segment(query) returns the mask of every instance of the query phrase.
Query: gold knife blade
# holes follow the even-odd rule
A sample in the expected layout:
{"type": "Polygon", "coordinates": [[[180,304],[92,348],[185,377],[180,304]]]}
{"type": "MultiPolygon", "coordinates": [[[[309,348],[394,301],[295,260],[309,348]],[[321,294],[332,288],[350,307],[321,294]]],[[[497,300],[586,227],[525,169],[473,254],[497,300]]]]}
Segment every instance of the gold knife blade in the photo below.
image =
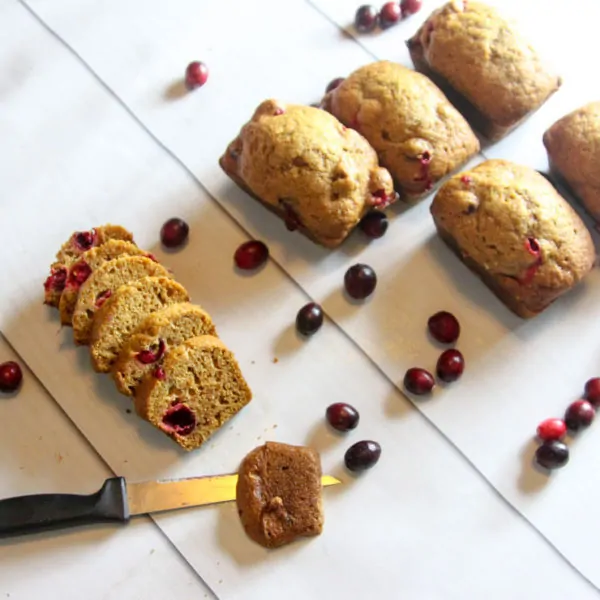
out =
{"type": "MultiPolygon", "coordinates": [[[[131,483],[126,484],[128,506],[131,516],[153,513],[190,507],[220,503],[235,500],[238,474],[207,477],[199,477],[186,479],[131,483]]],[[[321,480],[324,487],[340,484],[341,481],[329,475],[324,475],[321,480]]]]}

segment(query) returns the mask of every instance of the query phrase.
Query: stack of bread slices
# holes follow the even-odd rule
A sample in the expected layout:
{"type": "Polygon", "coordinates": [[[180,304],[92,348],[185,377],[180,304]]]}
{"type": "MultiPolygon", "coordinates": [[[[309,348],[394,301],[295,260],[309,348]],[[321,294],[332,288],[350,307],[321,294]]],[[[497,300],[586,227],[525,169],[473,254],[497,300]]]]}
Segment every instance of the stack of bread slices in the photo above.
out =
{"type": "Polygon", "coordinates": [[[153,255],[141,249],[134,243],[132,234],[121,226],[104,225],[85,232],[74,232],[58,252],[45,285],[45,303],[59,309],[62,324],[73,328],[75,344],[89,346],[93,368],[96,372],[111,374],[119,391],[133,398],[137,413],[172,438],[186,450],[194,450],[251,400],[251,392],[232,353],[218,337],[210,316],[198,306],[191,303],[188,292],[153,255]]]}

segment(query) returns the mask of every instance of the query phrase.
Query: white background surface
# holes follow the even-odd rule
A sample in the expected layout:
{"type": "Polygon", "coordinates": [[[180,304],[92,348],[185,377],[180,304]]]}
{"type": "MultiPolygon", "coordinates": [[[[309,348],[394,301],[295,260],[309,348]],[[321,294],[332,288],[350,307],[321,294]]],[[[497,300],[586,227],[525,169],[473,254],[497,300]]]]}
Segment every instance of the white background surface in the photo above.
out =
{"type": "MultiPolygon", "coordinates": [[[[89,71],[17,1],[0,2],[1,73],[0,178],[4,185],[0,233],[13,254],[0,275],[0,328],[113,471],[135,480],[233,471],[247,450],[267,439],[312,444],[322,452],[325,470],[343,476],[348,485],[327,493],[327,532],[320,538],[268,554],[245,539],[232,505],[157,518],[158,525],[221,598],[270,598],[280,595],[282,580],[289,598],[533,598],[592,597],[596,593],[488,485],[440,433],[427,422],[341,331],[330,322],[309,344],[297,339],[292,328],[296,311],[310,296],[322,302],[330,314],[395,383],[408,365],[433,363],[437,354],[424,335],[425,318],[440,307],[456,312],[464,328],[460,344],[470,367],[461,384],[442,391],[422,409],[523,513],[588,577],[597,577],[599,560],[593,546],[600,532],[593,512],[600,499],[600,486],[593,476],[600,443],[593,430],[578,441],[570,467],[548,480],[531,470],[531,434],[540,419],[563,410],[598,364],[594,314],[599,285],[596,272],[586,286],[534,321],[526,324],[510,315],[434,238],[426,203],[396,217],[386,237],[368,247],[357,235],[339,252],[328,253],[293,235],[228,183],[215,164],[219,154],[259,101],[269,96],[305,102],[317,100],[328,80],[372,59],[307,3],[239,2],[218,5],[180,0],[176,2],[31,2],[32,6],[69,42],[162,142],[166,143],[245,229],[266,239],[277,262],[304,288],[299,288],[273,263],[251,278],[238,275],[231,266],[232,251],[247,237],[89,71]],[[108,380],[92,374],[84,351],[71,346],[69,331],[60,331],[55,314],[40,305],[42,282],[55,249],[70,232],[106,221],[120,222],[134,230],[138,242],[164,259],[191,293],[213,316],[222,337],[236,353],[257,399],[201,451],[184,456],[163,436],[125,412],[128,400],[117,396],[108,380]],[[375,267],[381,281],[372,302],[351,307],[339,292],[344,270],[359,258],[375,267]],[[385,450],[377,468],[354,482],[339,467],[345,448],[355,440],[376,438],[385,450]],[[360,428],[344,439],[331,435],[323,426],[324,408],[333,401],[351,401],[363,414],[360,428]],[[156,244],[161,222],[175,214],[190,221],[191,242],[183,252],[165,255],[156,244]],[[212,68],[209,84],[194,94],[180,96],[178,83],[185,64],[199,56],[212,68]]],[[[371,41],[378,56],[403,60],[403,41],[418,26],[425,13],[371,41]]],[[[540,165],[539,122],[528,121],[530,158],[518,144],[519,161],[540,165]]],[[[127,550],[114,537],[107,569],[127,550]]],[[[323,9],[343,23],[342,3],[322,3],[323,9]]],[[[69,483],[90,492],[99,485],[73,475],[69,483]]],[[[14,484],[3,495],[23,490],[14,484]]]]}

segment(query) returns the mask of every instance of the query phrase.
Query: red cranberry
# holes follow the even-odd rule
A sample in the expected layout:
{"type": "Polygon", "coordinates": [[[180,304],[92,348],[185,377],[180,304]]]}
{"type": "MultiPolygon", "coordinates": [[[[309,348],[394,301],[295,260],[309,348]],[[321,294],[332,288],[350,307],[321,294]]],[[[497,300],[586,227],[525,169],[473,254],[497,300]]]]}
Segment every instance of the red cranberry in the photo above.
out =
{"type": "Polygon", "coordinates": [[[153,374],[156,379],[161,380],[165,380],[166,378],[166,374],[164,370],[161,366],[157,366],[153,374]]]}
{"type": "Polygon", "coordinates": [[[82,285],[89,277],[92,271],[89,265],[85,261],[80,261],[70,267],[69,272],[67,284],[73,287],[78,287],[82,285]]]}
{"type": "Polygon", "coordinates": [[[309,303],[299,310],[296,319],[296,327],[299,333],[306,336],[311,336],[319,330],[323,324],[324,316],[321,306],[315,303],[309,303]]]}
{"type": "Polygon", "coordinates": [[[355,17],[355,22],[354,22],[356,30],[361,33],[367,33],[373,31],[377,25],[378,15],[377,9],[371,5],[362,5],[357,11],[355,17]]]}
{"type": "Polygon", "coordinates": [[[439,379],[447,383],[453,382],[460,378],[463,373],[465,364],[464,358],[461,352],[455,349],[448,349],[441,354],[437,362],[436,368],[436,372],[439,379]]]}
{"type": "Polygon", "coordinates": [[[189,91],[203,86],[207,81],[209,72],[207,66],[201,62],[195,61],[190,63],[186,69],[185,76],[185,84],[189,91]]]}
{"type": "Polygon", "coordinates": [[[572,403],[567,409],[564,419],[568,429],[575,432],[588,427],[594,419],[595,415],[595,410],[593,406],[588,400],[581,399],[572,403]]]}
{"type": "Polygon", "coordinates": [[[97,295],[95,304],[97,308],[100,308],[112,295],[112,291],[110,290],[106,290],[102,292],[101,292],[97,295]]]}
{"type": "Polygon", "coordinates": [[[166,346],[164,340],[160,339],[158,345],[155,349],[148,349],[141,351],[136,355],[136,359],[143,364],[150,364],[159,361],[163,356],[165,352],[166,346]]]}
{"type": "Polygon", "coordinates": [[[8,393],[16,391],[20,386],[22,379],[22,370],[18,363],[11,361],[0,364],[0,392],[8,393]]]}
{"type": "Polygon", "coordinates": [[[359,441],[350,447],[346,452],[344,457],[345,465],[350,471],[359,472],[372,468],[379,460],[381,453],[381,447],[377,442],[371,441],[359,441]]]}
{"type": "Polygon", "coordinates": [[[468,186],[472,183],[472,179],[471,177],[467,175],[463,175],[460,179],[461,183],[462,183],[466,186],[468,186]]]}
{"type": "Polygon", "coordinates": [[[402,13],[403,17],[417,13],[422,7],[423,1],[421,0],[401,0],[400,6],[402,13]]]}
{"type": "Polygon", "coordinates": [[[162,419],[162,429],[170,433],[175,433],[181,436],[189,435],[196,428],[196,417],[190,408],[181,402],[177,402],[170,407],[165,413],[162,419]]]}
{"type": "Polygon", "coordinates": [[[564,443],[557,440],[547,440],[536,451],[535,456],[537,463],[541,466],[547,469],[555,469],[560,468],[567,464],[569,460],[569,449],[564,443]]]}
{"type": "Polygon", "coordinates": [[[286,228],[290,231],[295,231],[301,226],[301,222],[299,217],[293,208],[283,200],[279,202],[283,205],[283,217],[286,228]]]}
{"type": "Polygon", "coordinates": [[[427,370],[420,368],[411,368],[407,370],[404,379],[404,387],[410,392],[415,395],[424,395],[431,392],[435,384],[433,376],[427,370]]]}
{"type": "Polygon", "coordinates": [[[234,260],[237,267],[243,270],[250,270],[255,269],[264,264],[267,260],[269,256],[269,251],[267,246],[261,241],[255,240],[251,240],[239,246],[234,255],[234,260]]]}
{"type": "Polygon", "coordinates": [[[593,406],[598,407],[600,406],[600,378],[592,378],[586,382],[585,387],[584,396],[593,406]]]}
{"type": "Polygon", "coordinates": [[[393,192],[388,195],[384,189],[376,190],[373,194],[373,198],[372,205],[382,209],[388,206],[397,199],[397,193],[393,192]]]}
{"type": "Polygon", "coordinates": [[[331,427],[339,431],[344,432],[352,430],[356,428],[359,422],[359,413],[355,408],[348,404],[339,402],[341,403],[335,403],[329,406],[326,411],[326,418],[331,427]]]}
{"type": "Polygon", "coordinates": [[[537,434],[540,439],[544,441],[555,440],[559,440],[563,438],[566,433],[567,429],[565,422],[561,419],[555,418],[549,418],[540,423],[537,429],[537,434]]]}
{"type": "Polygon", "coordinates": [[[534,256],[539,256],[540,252],[540,247],[538,241],[534,238],[527,238],[525,244],[526,250],[531,254],[534,256]]]}
{"type": "Polygon", "coordinates": [[[431,335],[434,339],[442,343],[454,343],[458,338],[460,334],[460,326],[458,320],[450,313],[446,311],[440,311],[432,315],[428,320],[428,328],[431,335]]]}
{"type": "Polygon", "coordinates": [[[370,266],[363,264],[356,264],[348,269],[345,275],[344,280],[345,288],[349,296],[355,299],[364,299],[371,295],[375,289],[377,282],[377,278],[375,272],[370,266]]]}
{"type": "Polygon", "coordinates": [[[163,224],[160,234],[161,240],[163,245],[168,248],[176,248],[182,246],[187,241],[189,233],[189,226],[186,222],[179,218],[171,218],[163,224]]]}
{"type": "Polygon", "coordinates": [[[386,2],[381,9],[380,13],[379,18],[380,25],[382,29],[387,29],[393,26],[399,22],[402,16],[400,5],[398,2],[386,2]]]}
{"type": "Polygon", "coordinates": [[[326,89],[326,93],[328,93],[338,87],[344,81],[344,77],[339,77],[334,79],[327,85],[326,89]]]}
{"type": "Polygon", "coordinates": [[[387,217],[383,212],[374,210],[365,215],[359,225],[361,230],[369,237],[374,239],[381,238],[387,231],[389,223],[387,217]]]}
{"type": "Polygon", "coordinates": [[[77,249],[83,252],[88,250],[94,246],[96,241],[97,234],[95,228],[89,231],[77,232],[73,235],[73,243],[77,249]]]}
{"type": "Polygon", "coordinates": [[[65,287],[67,276],[67,269],[63,267],[53,268],[50,275],[46,280],[44,284],[45,290],[50,291],[48,290],[62,291],[65,287]]]}

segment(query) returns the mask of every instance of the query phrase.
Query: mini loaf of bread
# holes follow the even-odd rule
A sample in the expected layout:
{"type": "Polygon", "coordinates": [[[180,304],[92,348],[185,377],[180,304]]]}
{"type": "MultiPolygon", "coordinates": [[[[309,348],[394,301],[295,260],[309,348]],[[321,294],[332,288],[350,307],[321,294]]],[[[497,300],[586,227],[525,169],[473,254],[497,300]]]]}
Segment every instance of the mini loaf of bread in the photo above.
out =
{"type": "Polygon", "coordinates": [[[273,442],[268,442],[247,454],[240,468],[236,493],[236,501],[240,518],[247,535],[253,540],[264,547],[271,548],[282,546],[302,537],[319,535],[322,531],[324,522],[321,478],[322,472],[319,454],[312,449],[273,442]]]}
{"type": "Polygon", "coordinates": [[[144,277],[133,282],[123,285],[116,290],[97,311],[94,318],[90,340],[90,350],[93,367],[97,372],[108,373],[117,359],[124,345],[128,340],[130,336],[147,316],[153,312],[175,303],[185,302],[189,301],[189,295],[183,286],[174,280],[167,277],[144,277]]]}
{"type": "Polygon", "coordinates": [[[137,413],[170,437],[185,450],[193,450],[205,442],[212,434],[251,401],[252,394],[233,355],[220,339],[212,336],[201,336],[187,340],[171,350],[165,357],[161,367],[145,376],[134,398],[137,413]]]}
{"type": "Polygon", "coordinates": [[[290,230],[297,229],[319,244],[332,248],[340,245],[370,208],[390,204],[396,197],[389,172],[379,166],[376,153],[361,135],[345,127],[331,115],[317,108],[282,103],[268,99],[257,108],[252,118],[244,127],[220,159],[220,165],[228,176],[242,188],[283,219],[290,230]]]}
{"type": "Polygon", "coordinates": [[[600,222],[600,102],[592,102],[568,114],[556,122],[545,132],[543,139],[552,171],[562,179],[579,199],[587,210],[595,220],[600,222]]]}
{"type": "Polygon", "coordinates": [[[91,273],[103,263],[121,256],[145,256],[153,258],[150,254],[141,249],[134,243],[122,240],[110,240],[105,243],[95,247],[82,254],[79,258],[68,267],[65,287],[61,295],[59,305],[61,325],[70,325],[77,301],[81,285],[87,280],[91,273]]]}
{"type": "Polygon", "coordinates": [[[81,287],[72,320],[75,344],[84,345],[88,343],[92,330],[92,325],[96,312],[102,305],[120,286],[148,276],[171,277],[166,268],[149,258],[141,256],[126,256],[105,262],[95,270],[91,274],[81,287]]]}
{"type": "Polygon", "coordinates": [[[491,140],[498,140],[543,104],[561,86],[561,79],[544,65],[539,55],[513,24],[494,8],[477,1],[453,0],[432,13],[415,35],[407,43],[415,67],[433,79],[448,95],[477,130],[491,140]]]}
{"type": "Polygon", "coordinates": [[[67,269],[79,256],[93,247],[101,245],[112,239],[133,242],[133,235],[121,226],[108,224],[85,231],[74,232],[57,253],[55,262],[51,266],[51,273],[44,283],[45,295],[44,303],[58,308],[61,295],[67,280],[67,269]]]}
{"type": "Polygon", "coordinates": [[[410,201],[418,199],[428,192],[438,180],[456,169],[480,150],[479,142],[469,125],[438,88],[426,77],[402,66],[388,61],[380,61],[361,67],[325,96],[322,105],[343,123],[361,133],[377,152],[381,163],[391,174],[402,199],[410,201]]]}
{"type": "Polygon", "coordinates": [[[489,160],[469,171],[456,175],[440,188],[431,206],[431,212],[440,236],[472,270],[476,272],[506,305],[519,316],[526,318],[535,316],[583,279],[595,263],[595,249],[589,232],[580,218],[544,177],[532,169],[502,160],[489,160]]]}
{"type": "Polygon", "coordinates": [[[112,370],[113,378],[120,392],[129,396],[135,395],[136,390],[144,376],[162,365],[165,356],[171,348],[175,347],[192,338],[204,335],[217,336],[215,328],[209,315],[198,306],[184,302],[170,305],[147,315],[124,345],[112,370]]]}

